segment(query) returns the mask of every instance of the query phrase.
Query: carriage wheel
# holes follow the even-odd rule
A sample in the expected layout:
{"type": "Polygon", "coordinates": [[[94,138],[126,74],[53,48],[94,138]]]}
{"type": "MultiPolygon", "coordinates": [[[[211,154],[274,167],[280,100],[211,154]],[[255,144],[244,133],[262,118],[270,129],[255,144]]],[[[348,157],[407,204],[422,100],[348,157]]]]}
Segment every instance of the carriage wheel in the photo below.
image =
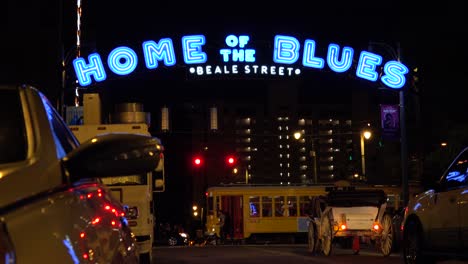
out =
{"type": "Polygon", "coordinates": [[[332,242],[333,238],[332,229],[331,223],[328,215],[326,215],[322,218],[321,223],[321,241],[322,251],[325,256],[329,256],[331,254],[332,248],[332,242]]]}
{"type": "Polygon", "coordinates": [[[380,249],[382,253],[385,257],[390,255],[392,251],[393,239],[393,228],[392,219],[390,215],[389,214],[385,214],[382,219],[382,224],[381,222],[382,230],[382,231],[380,239],[380,249]]]}
{"type": "Polygon", "coordinates": [[[314,224],[311,220],[309,223],[308,230],[308,252],[313,254],[314,252],[315,254],[316,240],[316,229],[314,224]]]}

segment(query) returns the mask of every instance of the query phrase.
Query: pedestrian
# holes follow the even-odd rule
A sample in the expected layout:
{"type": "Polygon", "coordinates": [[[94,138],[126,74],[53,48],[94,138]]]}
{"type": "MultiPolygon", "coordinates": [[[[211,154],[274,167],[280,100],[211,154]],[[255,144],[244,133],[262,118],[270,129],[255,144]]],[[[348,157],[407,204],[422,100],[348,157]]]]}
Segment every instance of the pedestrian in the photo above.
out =
{"type": "Polygon", "coordinates": [[[218,210],[219,225],[220,239],[220,243],[223,244],[225,243],[226,237],[226,230],[225,226],[226,222],[226,215],[222,210],[218,210]]]}

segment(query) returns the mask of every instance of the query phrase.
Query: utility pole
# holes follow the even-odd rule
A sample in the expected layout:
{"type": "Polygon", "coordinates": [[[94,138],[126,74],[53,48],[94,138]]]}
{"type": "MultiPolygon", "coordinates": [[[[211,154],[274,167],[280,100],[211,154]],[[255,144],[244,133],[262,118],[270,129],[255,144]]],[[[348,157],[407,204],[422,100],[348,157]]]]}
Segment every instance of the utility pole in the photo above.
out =
{"type": "MultiPolygon", "coordinates": [[[[400,141],[401,163],[401,181],[403,201],[403,206],[407,206],[409,199],[409,192],[408,169],[408,157],[407,140],[406,121],[405,98],[405,92],[403,87],[399,91],[399,97],[400,119],[400,141]]],[[[372,50],[373,46],[379,46],[385,49],[393,58],[399,62],[401,61],[401,49],[400,44],[398,41],[396,50],[391,46],[385,43],[381,42],[369,42],[369,50],[372,50]]]]}
{"type": "MultiPolygon", "coordinates": [[[[407,144],[406,121],[405,98],[404,89],[402,88],[399,92],[400,116],[400,130],[401,152],[401,164],[402,170],[401,172],[403,202],[403,206],[407,206],[409,199],[409,192],[408,169],[408,155],[407,144]]],[[[400,43],[397,43],[397,58],[399,62],[401,58],[401,54],[400,43]]]]}

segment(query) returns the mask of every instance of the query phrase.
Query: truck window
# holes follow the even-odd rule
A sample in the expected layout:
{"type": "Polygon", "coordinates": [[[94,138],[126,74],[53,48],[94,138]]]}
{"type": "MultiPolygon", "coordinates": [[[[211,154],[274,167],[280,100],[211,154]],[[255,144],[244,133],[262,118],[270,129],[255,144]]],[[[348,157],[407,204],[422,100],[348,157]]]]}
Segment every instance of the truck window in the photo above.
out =
{"type": "Polygon", "coordinates": [[[128,185],[146,185],[147,183],[147,174],[140,174],[138,175],[120,176],[105,178],[102,179],[103,183],[109,186],[128,185]]]}

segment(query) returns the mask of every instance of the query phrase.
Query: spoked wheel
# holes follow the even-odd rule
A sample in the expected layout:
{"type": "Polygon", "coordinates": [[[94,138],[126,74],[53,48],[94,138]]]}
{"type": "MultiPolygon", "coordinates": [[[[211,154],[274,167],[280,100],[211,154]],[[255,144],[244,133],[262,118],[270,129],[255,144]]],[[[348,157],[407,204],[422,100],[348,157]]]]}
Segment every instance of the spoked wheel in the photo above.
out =
{"type": "Polygon", "coordinates": [[[328,215],[323,216],[323,217],[321,221],[321,243],[322,251],[325,256],[329,256],[331,254],[332,248],[332,238],[333,240],[332,229],[330,219],[328,215]]]}
{"type": "Polygon", "coordinates": [[[311,220],[309,223],[308,230],[308,252],[314,254],[316,250],[315,251],[316,243],[316,238],[317,234],[316,233],[316,229],[314,224],[311,220]]]}
{"type": "Polygon", "coordinates": [[[393,229],[392,219],[389,214],[385,214],[382,219],[382,224],[381,222],[382,230],[382,231],[380,239],[380,249],[383,255],[384,256],[388,256],[390,255],[392,251],[393,241],[394,230],[393,229]]]}
{"type": "Polygon", "coordinates": [[[177,238],[173,236],[170,236],[168,240],[168,245],[171,246],[176,246],[178,242],[177,243],[177,238]]]}

